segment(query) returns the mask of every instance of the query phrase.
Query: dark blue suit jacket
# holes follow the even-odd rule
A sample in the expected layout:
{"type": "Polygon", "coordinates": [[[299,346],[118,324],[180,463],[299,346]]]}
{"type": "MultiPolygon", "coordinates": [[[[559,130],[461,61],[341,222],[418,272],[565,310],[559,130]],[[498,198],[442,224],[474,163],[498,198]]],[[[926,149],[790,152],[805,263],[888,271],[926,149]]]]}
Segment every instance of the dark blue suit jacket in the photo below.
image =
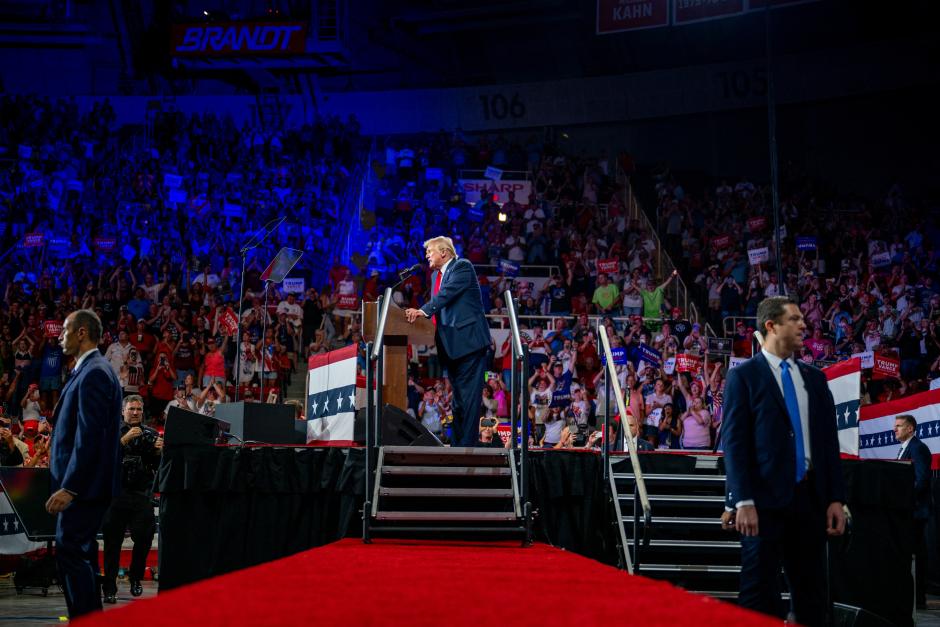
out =
{"type": "Polygon", "coordinates": [[[76,494],[76,500],[106,500],[120,493],[120,477],[121,449],[119,441],[122,416],[122,390],[117,376],[105,358],[97,350],[85,359],[65,384],[53,416],[54,428],[49,462],[52,481],[52,493],[62,487],[76,494]]]}
{"type": "Polygon", "coordinates": [[[924,520],[929,519],[931,499],[931,454],[927,445],[916,437],[912,437],[900,458],[902,460],[912,460],[915,474],[914,491],[914,518],[924,520]]]}
{"type": "MultiPolygon", "coordinates": [[[[437,315],[436,342],[447,358],[456,359],[491,346],[491,337],[483,308],[480,287],[473,265],[468,259],[456,258],[449,265],[441,283],[439,292],[435,295],[421,308],[428,316],[437,315]]],[[[435,283],[438,271],[432,273],[432,287],[435,283]]]]}
{"type": "MultiPolygon", "coordinates": [[[[730,507],[743,500],[754,500],[757,508],[783,509],[791,503],[794,494],[796,453],[794,434],[781,390],[763,353],[759,354],[731,370],[728,375],[724,394],[722,438],[726,471],[726,504],[730,507]]],[[[830,502],[844,502],[844,486],[841,468],[834,402],[824,374],[818,368],[796,361],[809,397],[809,440],[818,502],[824,509],[830,502]]]]}

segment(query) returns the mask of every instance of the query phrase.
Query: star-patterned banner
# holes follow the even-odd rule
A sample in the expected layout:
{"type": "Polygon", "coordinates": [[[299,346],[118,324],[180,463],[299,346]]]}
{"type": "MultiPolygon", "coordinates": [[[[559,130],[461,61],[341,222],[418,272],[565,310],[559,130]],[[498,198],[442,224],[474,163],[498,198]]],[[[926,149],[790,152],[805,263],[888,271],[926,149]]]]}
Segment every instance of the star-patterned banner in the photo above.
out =
{"type": "Polygon", "coordinates": [[[882,459],[896,459],[901,446],[893,431],[895,417],[902,414],[912,415],[918,424],[914,435],[927,445],[932,455],[932,466],[934,470],[940,469],[940,389],[909,396],[893,401],[862,407],[859,425],[859,454],[861,458],[882,459]]]}
{"type": "Polygon", "coordinates": [[[328,443],[352,443],[354,439],[354,419],[357,406],[356,397],[356,346],[351,346],[311,358],[309,362],[307,400],[307,442],[328,443]]]}
{"type": "Polygon", "coordinates": [[[20,520],[16,515],[5,493],[0,492],[0,555],[18,555],[46,547],[44,543],[30,541],[26,536],[20,520]]]}
{"type": "Polygon", "coordinates": [[[833,365],[824,369],[827,379],[829,389],[832,394],[835,405],[837,426],[841,453],[853,456],[859,456],[859,440],[858,417],[860,402],[861,368],[861,359],[856,357],[833,365]]]}

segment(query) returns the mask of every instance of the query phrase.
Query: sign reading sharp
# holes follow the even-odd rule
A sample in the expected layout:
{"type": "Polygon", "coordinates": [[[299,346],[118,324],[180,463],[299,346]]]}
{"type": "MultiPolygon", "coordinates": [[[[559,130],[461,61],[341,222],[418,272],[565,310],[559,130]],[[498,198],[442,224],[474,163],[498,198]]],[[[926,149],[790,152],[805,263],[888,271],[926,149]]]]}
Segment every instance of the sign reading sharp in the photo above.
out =
{"type": "Polygon", "coordinates": [[[305,47],[306,25],[301,22],[224,22],[209,24],[178,24],[172,26],[171,39],[171,54],[182,56],[286,55],[303,54],[305,47]]]}

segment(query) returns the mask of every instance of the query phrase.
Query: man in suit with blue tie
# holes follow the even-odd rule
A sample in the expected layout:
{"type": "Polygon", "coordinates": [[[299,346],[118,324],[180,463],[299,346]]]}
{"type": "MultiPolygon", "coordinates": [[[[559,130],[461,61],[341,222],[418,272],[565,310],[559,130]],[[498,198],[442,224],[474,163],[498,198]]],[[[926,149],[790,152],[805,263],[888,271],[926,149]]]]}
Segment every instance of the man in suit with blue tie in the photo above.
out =
{"type": "Polygon", "coordinates": [[[925,530],[930,516],[931,502],[931,465],[932,457],[928,446],[915,436],[917,423],[913,415],[903,414],[895,417],[894,433],[901,445],[898,455],[898,460],[908,460],[912,462],[914,471],[914,505],[913,520],[914,526],[915,576],[916,605],[918,609],[926,609],[927,548],[925,530]]]}
{"type": "Polygon", "coordinates": [[[478,440],[478,422],[480,417],[487,351],[491,344],[491,337],[483,308],[480,287],[473,265],[469,260],[458,258],[451,238],[441,236],[430,239],[424,243],[427,260],[432,270],[432,298],[419,309],[409,308],[404,312],[409,323],[421,316],[433,319],[436,327],[435,338],[439,359],[449,377],[454,390],[454,409],[453,446],[475,447],[478,440]]]}
{"type": "Polygon", "coordinates": [[[727,506],[735,511],[734,524],[741,537],[741,573],[739,605],[775,616],[784,614],[777,582],[781,564],[786,575],[792,607],[798,623],[810,626],[825,625],[828,613],[826,551],[827,535],[842,535],[845,525],[843,480],[840,462],[834,402],[822,371],[793,358],[803,343],[805,325],[799,306],[787,297],[770,297],[758,304],[758,325],[766,339],[759,354],[728,372],[724,397],[723,434],[727,506]]]}
{"type": "Polygon", "coordinates": [[[54,426],[50,456],[51,494],[46,504],[48,513],[59,516],[57,520],[55,557],[70,617],[75,618],[103,607],[97,578],[99,570],[97,534],[112,498],[119,493],[121,456],[119,440],[121,419],[122,391],[117,375],[97,349],[103,327],[96,314],[88,310],[78,310],[67,317],[59,340],[65,354],[74,357],[76,361],[70,377],[64,386],[53,416],[54,426]]]}

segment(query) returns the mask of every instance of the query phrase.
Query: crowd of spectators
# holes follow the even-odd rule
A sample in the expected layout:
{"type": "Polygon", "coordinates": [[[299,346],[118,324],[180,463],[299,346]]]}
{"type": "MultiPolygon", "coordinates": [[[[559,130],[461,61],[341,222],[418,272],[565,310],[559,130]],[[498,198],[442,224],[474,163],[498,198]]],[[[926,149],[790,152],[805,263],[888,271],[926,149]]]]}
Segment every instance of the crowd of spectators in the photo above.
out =
{"type": "Polygon", "coordinates": [[[698,288],[699,300],[707,304],[709,320],[716,329],[724,329],[734,337],[735,354],[749,357],[756,305],[764,297],[787,293],[799,302],[808,328],[801,358],[820,367],[863,353],[867,364],[877,359],[879,367],[863,369],[862,403],[879,402],[940,385],[940,339],[936,328],[940,317],[940,287],[937,282],[939,232],[935,210],[906,198],[901,187],[895,184],[878,201],[842,198],[788,163],[781,181],[781,261],[783,285],[778,282],[769,186],[757,186],[746,179],[702,182],[691,192],[677,176],[664,169],[658,171],[654,181],[661,227],[667,248],[698,288]],[[766,261],[752,264],[748,254],[765,247],[769,250],[766,261]]]}
{"type": "MultiPolygon", "coordinates": [[[[355,121],[331,119],[298,129],[272,132],[208,114],[155,113],[143,127],[118,126],[106,100],[81,115],[72,102],[6,96],[0,102],[0,147],[7,166],[0,175],[0,201],[10,219],[4,222],[0,327],[0,404],[12,430],[29,440],[28,461],[42,436],[68,367],[56,341],[57,323],[79,306],[96,310],[106,326],[101,350],[118,373],[126,394],[144,394],[149,419],[158,423],[172,405],[206,413],[235,394],[248,401],[277,399],[309,356],[363,341],[358,306],[398,280],[396,272],[423,258],[423,241],[437,233],[453,236],[458,252],[476,264],[494,338],[483,401],[481,438],[499,443],[509,414],[510,350],[503,293],[509,289],[517,301],[530,361],[526,382],[534,444],[553,447],[598,446],[600,417],[619,408],[604,386],[597,325],[607,328],[628,415],[646,441],[660,448],[711,448],[717,441],[726,361],[710,351],[704,327],[666,297],[675,274],[657,274],[657,238],[644,220],[629,216],[627,197],[615,170],[622,161],[569,156],[535,137],[522,141],[439,133],[377,142],[368,165],[370,192],[359,220],[368,235],[347,264],[334,257],[323,282],[289,294],[260,281],[263,265],[282,244],[324,255],[345,194],[362,146],[355,121]],[[484,193],[471,204],[461,178],[479,178],[487,166],[526,173],[532,192],[524,197],[484,193]],[[248,234],[278,215],[287,218],[241,274],[238,249],[248,234]],[[242,327],[230,325],[244,279],[242,327]],[[23,245],[39,233],[42,246],[23,245]]],[[[866,400],[881,400],[922,388],[940,373],[934,222],[894,188],[880,207],[824,202],[798,177],[786,177],[783,209],[785,287],[776,282],[765,191],[746,180],[707,187],[695,198],[666,170],[655,179],[661,240],[686,274],[700,289],[700,308],[718,330],[726,317],[734,317],[733,352],[748,357],[754,347],[749,317],[762,297],[786,291],[800,300],[809,328],[803,358],[822,364],[862,351],[896,352],[899,377],[866,381],[866,400]],[[799,235],[813,235],[819,252],[796,251],[792,242],[799,235]],[[768,261],[751,267],[747,250],[768,246],[768,261]]],[[[446,441],[452,416],[452,388],[441,372],[433,347],[412,347],[407,410],[446,441]]],[[[396,288],[392,298],[402,307],[416,307],[427,299],[429,274],[418,271],[396,288]]]]}
{"type": "MultiPolygon", "coordinates": [[[[0,100],[0,260],[0,411],[14,434],[34,452],[33,439],[44,432],[69,366],[56,339],[65,315],[81,307],[95,310],[106,329],[100,348],[119,375],[126,394],[144,394],[150,420],[159,423],[171,404],[206,413],[235,393],[236,382],[244,400],[265,400],[272,390],[279,399],[322,318],[320,290],[288,295],[270,285],[266,309],[262,270],[283,245],[305,251],[300,266],[311,277],[329,262],[344,192],[362,155],[357,121],[326,118],[300,128],[269,130],[249,123],[238,129],[231,119],[211,113],[189,115],[172,109],[153,112],[139,124],[120,125],[107,99],[82,112],[73,100],[4,95],[0,100]],[[261,226],[278,217],[287,218],[249,256],[243,278],[239,250],[261,226]],[[243,280],[245,313],[240,336],[227,321],[236,309],[243,280]],[[264,399],[259,398],[262,367],[265,381],[264,399]]],[[[330,288],[323,293],[323,307],[332,308],[330,288]]],[[[329,340],[343,341],[343,333],[332,331],[329,340]]]]}

